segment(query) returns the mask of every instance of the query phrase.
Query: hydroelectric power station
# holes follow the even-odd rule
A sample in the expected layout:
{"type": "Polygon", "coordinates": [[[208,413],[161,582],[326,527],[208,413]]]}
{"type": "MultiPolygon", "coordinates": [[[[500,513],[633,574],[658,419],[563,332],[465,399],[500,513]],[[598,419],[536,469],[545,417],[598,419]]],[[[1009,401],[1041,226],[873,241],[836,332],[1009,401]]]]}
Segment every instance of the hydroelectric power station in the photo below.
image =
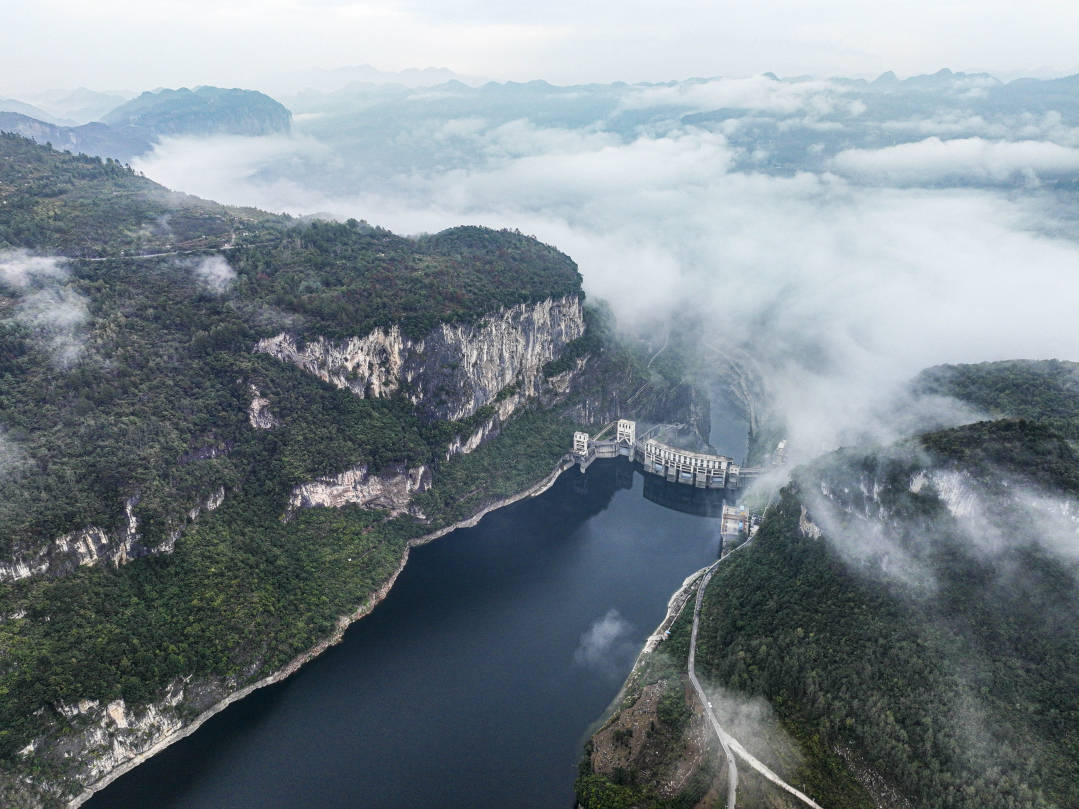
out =
{"type": "Polygon", "coordinates": [[[574,432],[572,455],[583,473],[596,458],[615,458],[621,456],[641,465],[645,473],[662,477],[669,482],[674,482],[703,489],[737,489],[745,485],[748,479],[755,476],[760,470],[743,468],[728,456],[696,452],[680,449],[659,441],[655,436],[670,426],[658,424],[638,436],[636,421],[620,419],[609,424],[594,436],[582,431],[574,432]],[[613,438],[605,438],[613,427],[615,428],[613,438]]]}

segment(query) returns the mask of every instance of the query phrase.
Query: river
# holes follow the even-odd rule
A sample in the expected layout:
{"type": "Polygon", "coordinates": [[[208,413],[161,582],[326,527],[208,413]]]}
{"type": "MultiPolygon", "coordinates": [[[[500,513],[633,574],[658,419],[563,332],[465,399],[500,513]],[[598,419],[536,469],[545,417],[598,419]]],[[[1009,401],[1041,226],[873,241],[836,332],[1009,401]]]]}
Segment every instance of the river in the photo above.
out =
{"type": "Polygon", "coordinates": [[[643,476],[621,459],[595,463],[585,476],[572,468],[542,495],[488,515],[480,524],[416,549],[391,593],[370,615],[352,626],[342,641],[284,682],[262,689],[212,718],[199,730],[121,778],[86,803],[87,809],[410,809],[461,807],[571,808],[577,763],[591,726],[616,695],[643,641],[664,615],[668,598],[688,574],[715,559],[719,549],[718,520],[670,510],[643,496],[643,476]]]}

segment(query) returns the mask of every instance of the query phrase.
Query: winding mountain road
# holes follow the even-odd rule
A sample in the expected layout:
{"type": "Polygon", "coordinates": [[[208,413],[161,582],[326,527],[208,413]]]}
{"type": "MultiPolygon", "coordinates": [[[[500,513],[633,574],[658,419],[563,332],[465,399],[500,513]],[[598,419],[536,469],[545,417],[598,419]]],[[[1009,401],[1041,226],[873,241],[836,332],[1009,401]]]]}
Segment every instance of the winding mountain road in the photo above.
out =
{"type": "Polygon", "coordinates": [[[141,260],[172,256],[207,254],[219,251],[224,251],[275,244],[277,240],[239,244],[235,243],[234,235],[227,244],[215,246],[206,246],[187,249],[162,252],[96,257],[64,257],[71,261],[94,262],[99,262],[123,260],[141,260]]]}
{"type": "MultiPolygon", "coordinates": [[[[696,675],[695,668],[696,645],[698,634],[700,609],[703,599],[704,592],[717,568],[730,554],[715,562],[700,579],[694,609],[688,664],[689,679],[716,734],[727,760],[728,770],[728,788],[727,809],[735,809],[738,777],[737,765],[734,757],[735,753],[751,768],[773,783],[785,790],[813,809],[822,809],[822,807],[802,792],[784,781],[773,771],[755,757],[739,742],[722,727],[696,675]]],[[[734,553],[749,544],[748,541],[730,553],[734,553]]]]}
{"type": "Polygon", "coordinates": [[[719,723],[695,673],[695,654],[699,623],[699,613],[704,591],[722,558],[709,568],[698,585],[697,595],[695,603],[688,664],[688,675],[696,693],[715,731],[727,760],[728,770],[728,786],[727,809],[734,809],[736,805],[738,774],[737,765],[728,741],[729,737],[719,723]]]}

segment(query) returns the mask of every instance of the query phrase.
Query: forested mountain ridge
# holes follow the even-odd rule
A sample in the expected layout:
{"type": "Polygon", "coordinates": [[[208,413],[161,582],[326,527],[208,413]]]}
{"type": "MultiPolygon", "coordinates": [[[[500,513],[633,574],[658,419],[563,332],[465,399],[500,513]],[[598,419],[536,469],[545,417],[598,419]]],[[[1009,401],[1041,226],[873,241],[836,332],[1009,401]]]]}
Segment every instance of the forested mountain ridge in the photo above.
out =
{"type": "Polygon", "coordinates": [[[291,112],[277,101],[258,91],[202,86],[193,90],[186,88],[149,91],[120,104],[96,121],[70,127],[34,114],[34,109],[28,105],[0,102],[0,130],[18,134],[44,144],[112,159],[128,160],[151,151],[162,137],[227,135],[258,136],[288,133],[291,126],[291,112]]]}
{"type": "MultiPolygon", "coordinates": [[[[845,448],[796,471],[749,546],[722,563],[704,595],[696,670],[741,741],[825,807],[1071,807],[1079,801],[1079,546],[1079,459],[1071,438],[1079,395],[1073,389],[1074,365],[1055,362],[1012,362],[933,368],[916,381],[935,395],[950,395],[1002,418],[929,433],[883,447],[845,448]]],[[[693,805],[721,791],[725,774],[690,757],[708,730],[698,721],[659,744],[645,744],[628,766],[612,770],[614,735],[626,727],[651,688],[682,692],[686,631],[685,615],[666,650],[673,662],[647,664],[621,708],[594,740],[578,789],[585,807],[693,805]],[[660,786],[678,766],[697,773],[682,792],[664,793],[660,786]]],[[[796,805],[751,781],[738,806],[796,805]]],[[[687,698],[686,717],[697,707],[687,698]]]]}
{"type": "Polygon", "coordinates": [[[413,240],[361,223],[305,221],[224,206],[168,191],[115,162],[59,153],[5,134],[0,142],[0,466],[5,495],[0,506],[0,691],[0,805],[61,806],[238,689],[261,680],[332,634],[340,619],[369,606],[398,570],[410,541],[463,520],[539,481],[560,463],[576,426],[609,417],[639,388],[634,411],[685,422],[693,396],[646,371],[644,362],[617,345],[602,309],[583,310],[579,272],[568,257],[519,233],[465,227],[413,240]],[[261,340],[286,335],[296,346],[360,342],[393,333],[413,347],[405,370],[380,349],[333,380],[255,349],[261,340]],[[439,374],[451,372],[479,390],[448,421],[423,403],[437,399],[439,374]],[[377,376],[397,380],[382,390],[362,383],[377,376]]]}
{"type": "MultiPolygon", "coordinates": [[[[60,155],[22,140],[2,138],[8,149],[0,175],[0,237],[11,246],[36,248],[38,256],[9,253],[5,282],[16,294],[4,299],[5,387],[0,423],[16,446],[23,431],[36,442],[53,432],[58,450],[50,453],[48,480],[58,480],[57,467],[84,453],[95,453],[94,465],[68,471],[61,496],[44,484],[21,486],[3,505],[8,528],[2,542],[6,550],[75,529],[99,516],[112,525],[123,519],[120,496],[101,497],[100,480],[161,479],[165,469],[196,467],[183,475],[209,491],[225,483],[197,468],[228,466],[221,449],[237,441],[214,414],[231,409],[242,429],[251,383],[194,394],[221,374],[220,361],[266,364],[277,375],[284,369],[247,356],[259,340],[286,331],[298,337],[363,335],[377,327],[399,326],[405,334],[420,338],[440,323],[474,322],[515,305],[580,296],[579,273],[566,256],[518,235],[468,228],[413,241],[367,226],[296,222],[251,211],[238,211],[169,192],[114,163],[60,155]],[[153,418],[118,444],[102,440],[109,419],[141,412],[153,418]],[[109,257],[136,246],[144,253],[176,253],[142,260],[62,261],[64,253],[109,257]],[[51,407],[39,398],[50,383],[51,407]],[[178,379],[189,392],[168,392],[178,379]],[[120,249],[115,233],[131,234],[120,249]],[[57,331],[55,318],[74,318],[57,331]],[[38,505],[19,501],[33,491],[38,505]]],[[[143,524],[160,523],[179,510],[171,501],[154,515],[150,497],[142,495],[143,524]]],[[[323,453],[324,462],[306,472],[321,474],[343,469],[339,458],[323,453]]],[[[42,467],[24,463],[18,471],[28,485],[42,467]]],[[[188,511],[197,501],[187,484],[165,488],[186,493],[188,511]]],[[[425,453],[403,452],[398,460],[421,461],[425,453]]],[[[391,459],[375,453],[376,467],[391,459]]],[[[366,438],[351,444],[378,446],[366,438]]],[[[255,387],[274,384],[265,377],[255,387]]]]}
{"type": "Polygon", "coordinates": [[[259,91],[201,86],[194,88],[163,89],[144,93],[122,104],[104,116],[103,122],[111,126],[124,126],[145,128],[155,136],[182,135],[236,134],[254,136],[289,132],[292,114],[280,103],[259,91]]]}
{"type": "Polygon", "coordinates": [[[246,208],[232,208],[166,189],[116,162],[59,153],[14,135],[0,133],[0,247],[26,248],[74,258],[100,258],[226,250],[236,273],[234,293],[274,306],[285,307],[317,323],[320,334],[345,337],[397,322],[412,336],[421,336],[438,322],[472,321],[498,308],[580,293],[580,275],[575,264],[557,250],[517,233],[464,226],[413,241],[355,220],[343,224],[302,220],[246,208]]]}

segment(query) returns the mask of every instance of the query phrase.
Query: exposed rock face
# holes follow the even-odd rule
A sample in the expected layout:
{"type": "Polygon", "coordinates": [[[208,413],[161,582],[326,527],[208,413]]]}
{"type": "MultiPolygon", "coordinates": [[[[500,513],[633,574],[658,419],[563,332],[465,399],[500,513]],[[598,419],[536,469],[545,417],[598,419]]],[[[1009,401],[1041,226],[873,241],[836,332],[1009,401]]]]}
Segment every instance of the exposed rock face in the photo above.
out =
{"type": "Polygon", "coordinates": [[[11,582],[37,575],[59,576],[68,574],[81,566],[103,563],[124,564],[131,559],[146,554],[147,550],[141,545],[137,519],[133,511],[138,499],[133,497],[125,501],[125,524],[121,530],[111,534],[98,527],[91,526],[63,535],[39,550],[16,555],[9,564],[0,564],[0,581],[11,582]]]}
{"type": "Polygon", "coordinates": [[[799,521],[799,529],[802,535],[814,539],[819,539],[822,535],[822,529],[811,520],[809,518],[807,510],[803,504],[801,511],[799,521]]]}
{"type": "MultiPolygon", "coordinates": [[[[137,517],[133,511],[139,500],[137,496],[124,501],[124,523],[118,530],[108,531],[99,527],[91,526],[65,534],[39,550],[16,554],[10,563],[0,565],[0,582],[12,582],[33,576],[43,575],[55,578],[67,575],[84,565],[107,564],[122,565],[134,559],[158,553],[172,553],[183,527],[172,529],[165,540],[155,547],[149,547],[143,544],[137,517]]],[[[213,511],[221,505],[225,498],[225,487],[219,487],[188,512],[188,518],[194,522],[203,511],[213,511]]]]}
{"type": "MultiPolygon", "coordinates": [[[[910,475],[907,490],[911,495],[934,496],[945,505],[954,518],[970,517],[976,509],[978,499],[976,483],[964,472],[952,469],[928,468],[919,469],[910,475]]],[[[857,489],[850,485],[836,487],[823,480],[819,484],[821,494],[842,511],[868,519],[886,522],[892,518],[892,511],[882,497],[886,484],[879,476],[870,476],[863,473],[857,478],[857,489]]]]}
{"type": "Polygon", "coordinates": [[[362,465],[333,476],[323,477],[297,487],[291,493],[288,510],[289,515],[298,509],[318,506],[335,507],[357,504],[366,508],[387,510],[394,516],[410,510],[411,499],[416,492],[425,491],[431,487],[431,474],[429,469],[422,465],[407,470],[403,465],[390,470],[391,474],[382,476],[370,474],[366,466],[362,465]]]}
{"type": "MultiPolygon", "coordinates": [[[[224,486],[220,487],[195,506],[188,512],[187,517],[190,522],[195,522],[203,512],[211,512],[217,509],[224,502],[226,494],[224,486]]],[[[152,553],[172,553],[175,548],[175,544],[185,529],[185,525],[181,525],[170,530],[165,540],[149,552],[152,553]]]]}
{"type": "Polygon", "coordinates": [[[408,338],[395,326],[343,341],[332,341],[320,338],[301,346],[286,332],[258,342],[256,350],[290,362],[328,382],[363,397],[382,397],[401,392],[433,417],[453,421],[472,415],[509,385],[516,384],[521,395],[528,397],[536,395],[542,376],[542,367],[560,354],[567,343],[581,336],[585,328],[581,303],[575,296],[532,304],[522,304],[485,317],[473,324],[442,324],[419,341],[408,338]]]}
{"type": "MultiPolygon", "coordinates": [[[[189,678],[175,680],[166,690],[160,700],[143,708],[132,709],[121,698],[104,704],[98,700],[84,699],[70,705],[62,703],[51,706],[53,725],[49,735],[33,740],[18,752],[21,758],[38,760],[45,765],[78,762],[73,771],[74,785],[94,783],[100,779],[123,771],[152,753],[157,745],[181,731],[190,720],[190,712],[204,710],[220,700],[226,693],[225,684],[211,680],[195,681],[189,678]],[[60,743],[52,743],[51,734],[62,730],[60,743]]],[[[74,800],[75,805],[83,802],[90,794],[85,793],[74,800]]],[[[25,806],[41,806],[38,802],[25,806]]]]}
{"type": "Polygon", "coordinates": [[[254,385],[250,385],[249,389],[252,397],[248,410],[249,422],[254,429],[270,429],[279,426],[280,422],[269,410],[270,400],[262,396],[258,388],[254,385]]]}
{"type": "MultiPolygon", "coordinates": [[[[710,429],[710,404],[706,395],[687,383],[672,386],[658,387],[646,385],[627,398],[621,390],[621,380],[611,380],[609,384],[590,394],[576,407],[571,411],[573,417],[582,424],[609,422],[619,418],[627,418],[656,423],[679,423],[702,444],[706,444],[710,429]]],[[[561,383],[559,376],[548,381],[571,386],[573,372],[567,372],[568,380],[561,383]]]]}
{"type": "Polygon", "coordinates": [[[188,514],[189,518],[193,521],[197,519],[200,514],[203,510],[210,512],[214,511],[224,502],[225,496],[225,490],[223,486],[219,486],[217,490],[212,493],[201,503],[193,508],[188,514]]]}
{"type": "Polygon", "coordinates": [[[954,517],[970,517],[974,512],[977,501],[977,497],[967,476],[960,472],[952,470],[933,470],[930,478],[937,495],[954,517]]]}
{"type": "Polygon", "coordinates": [[[524,398],[519,394],[515,394],[496,403],[494,414],[468,436],[456,436],[447,448],[446,460],[457,454],[469,454],[491,437],[497,435],[502,425],[506,423],[522,402],[524,398]]]}
{"type": "MultiPolygon", "coordinates": [[[[340,642],[348,625],[367,614],[386,596],[409,557],[406,550],[397,572],[365,600],[352,614],[340,617],[332,634],[277,671],[252,683],[247,681],[257,673],[257,662],[233,679],[187,677],[174,681],[159,698],[145,707],[131,708],[120,699],[103,705],[100,700],[83,699],[73,704],[55,704],[44,708],[53,720],[43,735],[30,740],[18,753],[23,759],[41,762],[41,767],[63,766],[66,782],[36,785],[28,780],[14,785],[13,792],[3,793],[5,784],[0,780],[0,805],[17,809],[42,809],[41,795],[47,791],[63,799],[73,809],[90,798],[94,789],[98,789],[171,743],[191,733],[209,717],[258,688],[281,681],[329,647],[340,642]]],[[[488,512],[545,491],[568,466],[557,467],[548,477],[525,491],[490,504],[469,518],[410,541],[409,548],[438,539],[459,528],[475,526],[488,512]]],[[[401,470],[416,489],[430,486],[425,469],[401,470]]],[[[19,620],[26,615],[9,615],[6,620],[19,620]]]]}
{"type": "Polygon", "coordinates": [[[75,706],[58,705],[56,711],[81,730],[65,742],[70,752],[78,751],[81,761],[85,762],[83,777],[90,782],[95,781],[151,747],[160,739],[181,729],[183,722],[175,709],[184,698],[184,682],[179,681],[169,688],[160,704],[153,704],[138,712],[129,710],[121,698],[102,706],[95,700],[82,700],[75,706]]]}

